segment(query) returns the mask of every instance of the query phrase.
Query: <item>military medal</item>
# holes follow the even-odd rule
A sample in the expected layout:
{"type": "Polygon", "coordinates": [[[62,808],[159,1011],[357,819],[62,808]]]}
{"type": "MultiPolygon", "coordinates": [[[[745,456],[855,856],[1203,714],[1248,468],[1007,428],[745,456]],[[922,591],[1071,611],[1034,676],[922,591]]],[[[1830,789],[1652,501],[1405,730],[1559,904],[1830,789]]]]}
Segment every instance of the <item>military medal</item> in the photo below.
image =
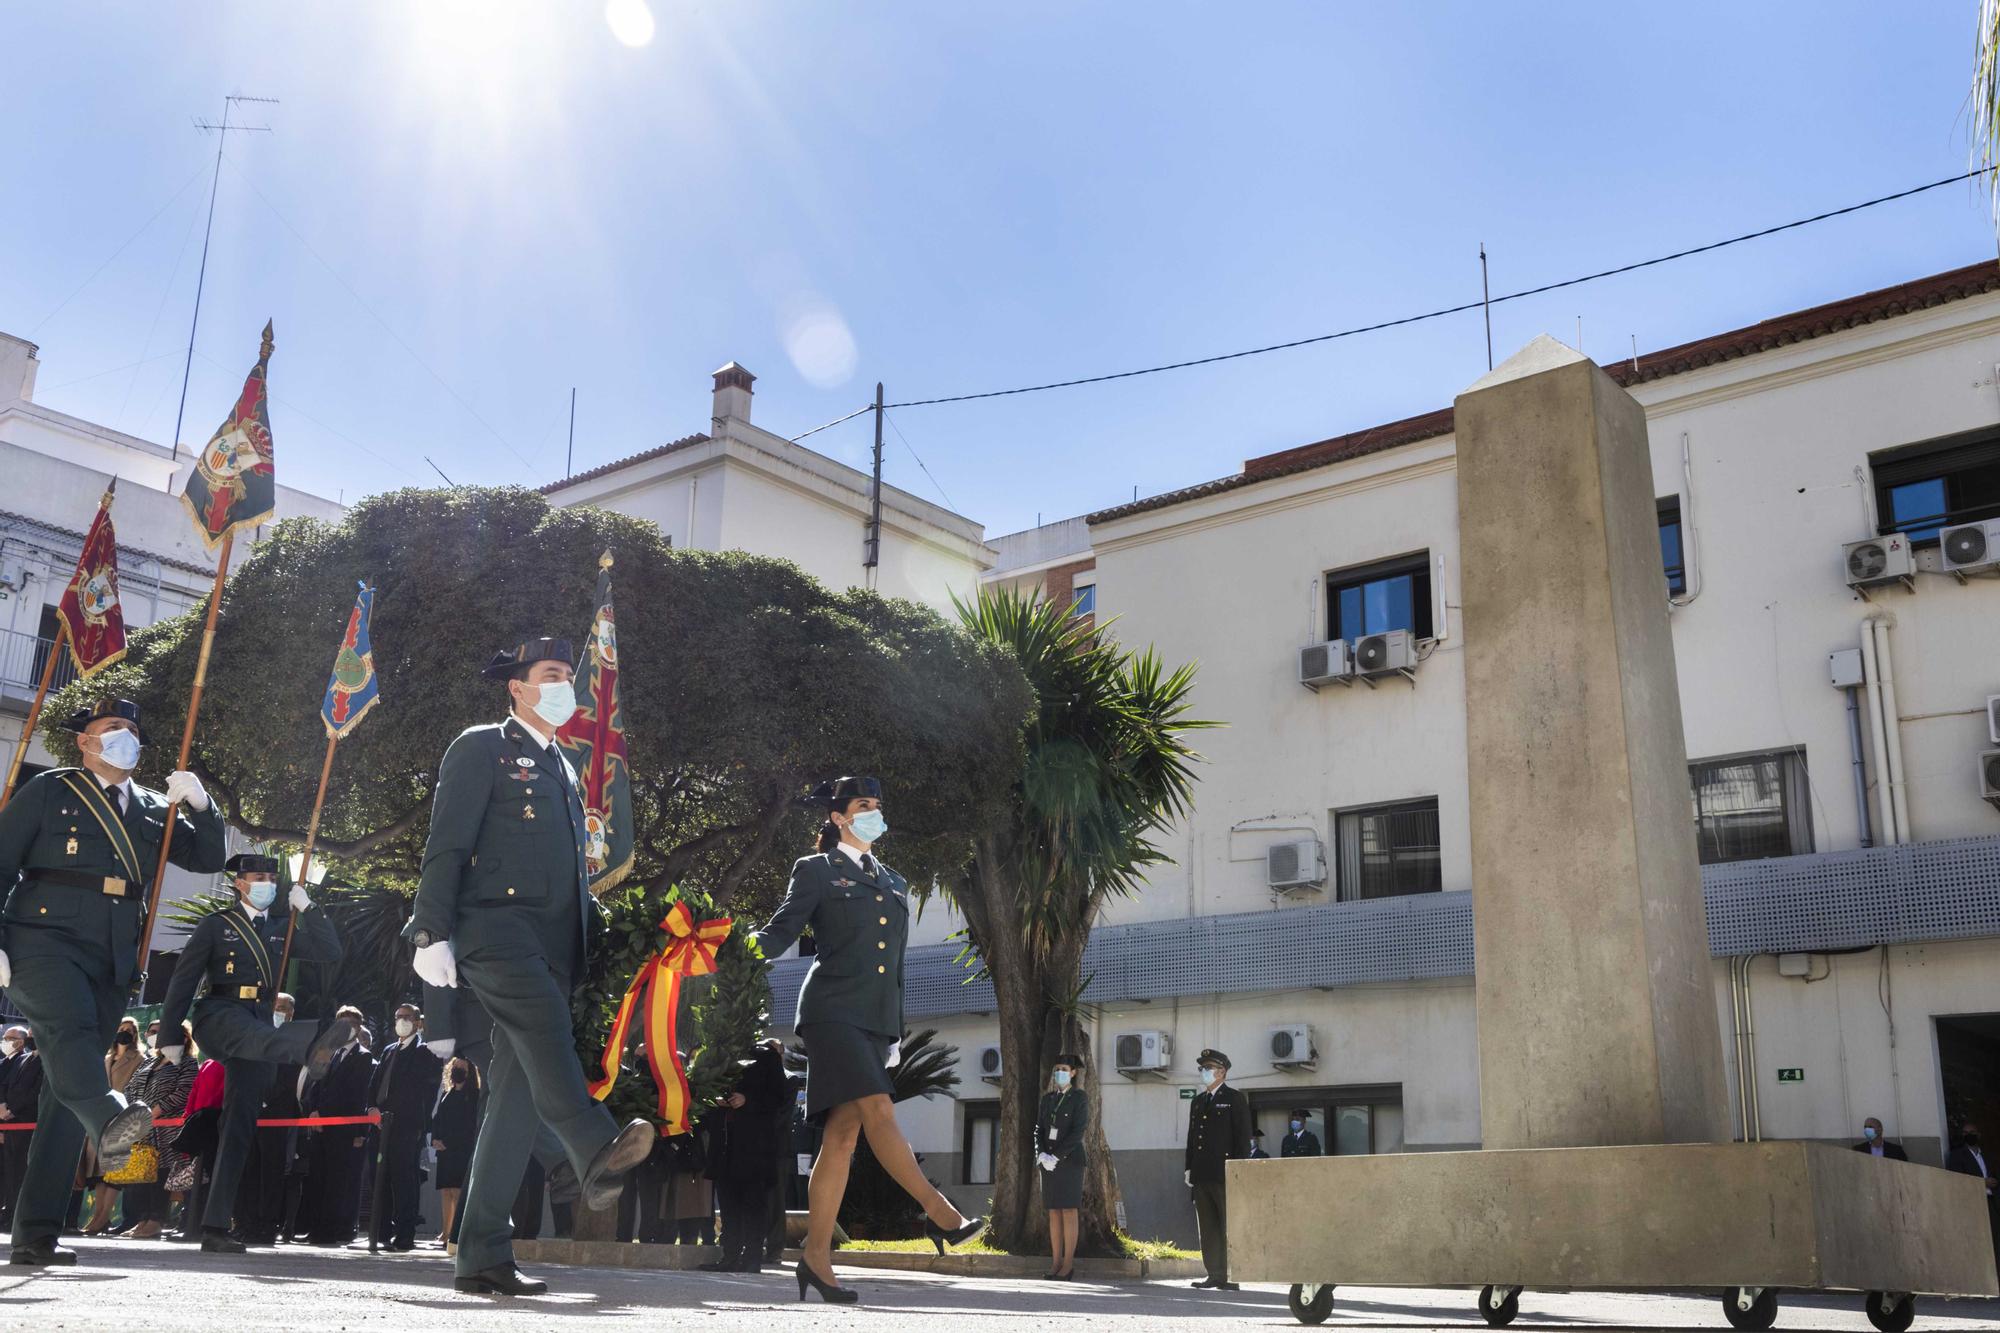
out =
{"type": "Polygon", "coordinates": [[[233,958],[225,963],[225,975],[233,975],[234,971],[234,964],[233,958]]]}
{"type": "Polygon", "coordinates": [[[523,812],[523,818],[529,820],[535,819],[535,813],[532,806],[524,805],[523,812]]]}
{"type": "Polygon", "coordinates": [[[67,841],[65,849],[67,855],[72,856],[78,855],[78,843],[76,837],[72,836],[67,841]]]}

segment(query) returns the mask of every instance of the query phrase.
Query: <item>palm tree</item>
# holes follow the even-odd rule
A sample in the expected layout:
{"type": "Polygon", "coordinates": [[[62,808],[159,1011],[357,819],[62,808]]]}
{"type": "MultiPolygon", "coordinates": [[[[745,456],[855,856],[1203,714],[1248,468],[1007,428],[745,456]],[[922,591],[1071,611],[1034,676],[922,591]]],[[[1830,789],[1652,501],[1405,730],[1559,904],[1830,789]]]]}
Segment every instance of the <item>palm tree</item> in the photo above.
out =
{"type": "MultiPolygon", "coordinates": [[[[2000,159],[2000,0],[1981,0],[1978,21],[1974,80],[1970,94],[1974,167],[1992,169],[2000,159]]],[[[1996,217],[1996,226],[2000,226],[2000,172],[1990,172],[1986,182],[1996,217]]]]}
{"type": "MultiPolygon", "coordinates": [[[[992,1221],[995,1244],[1020,1253],[1046,1244],[1046,1214],[1037,1204],[1030,1143],[1039,1095],[1055,1057],[1069,1050],[1091,1063],[1082,1014],[1083,960],[1091,926],[1108,900],[1137,891],[1148,868],[1168,860],[1151,838],[1191,808],[1195,755],[1184,734],[1213,724],[1187,716],[1195,671],[1188,665],[1168,672],[1153,651],[1125,652],[1065,606],[1007,590],[984,590],[958,613],[971,633],[1011,650],[1038,696],[1027,726],[1024,767],[1007,821],[977,839],[969,868],[942,886],[967,925],[967,938],[995,987],[1003,1070],[992,1221]]],[[[1086,1182],[1080,1219],[1080,1249],[1101,1254],[1115,1246],[1116,1180],[1103,1131],[1098,1079],[1089,1067],[1082,1082],[1091,1106],[1086,1182]]]]}

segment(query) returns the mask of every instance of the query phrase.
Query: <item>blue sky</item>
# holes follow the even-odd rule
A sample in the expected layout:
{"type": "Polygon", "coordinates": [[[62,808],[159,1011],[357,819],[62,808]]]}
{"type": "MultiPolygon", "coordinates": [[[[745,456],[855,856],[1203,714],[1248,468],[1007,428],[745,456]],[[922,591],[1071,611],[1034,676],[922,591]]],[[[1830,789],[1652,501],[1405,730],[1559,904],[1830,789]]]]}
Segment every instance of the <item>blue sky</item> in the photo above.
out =
{"type": "MultiPolygon", "coordinates": [[[[754,419],[789,436],[863,404],[884,379],[891,402],[1093,374],[1313,334],[1476,298],[1483,239],[1497,293],[1630,261],[1962,171],[1976,3],[1237,5],[651,2],[651,42],[622,45],[600,4],[404,0],[336,5],[10,5],[0,12],[11,128],[0,148],[0,328],[42,345],[41,401],[161,441],[171,434],[215,141],[191,128],[233,90],[283,99],[246,113],[276,131],[229,140],[183,441],[200,441],[225,412],[268,316],[277,322],[273,422],[285,482],[345,497],[434,479],[426,454],[457,482],[546,482],[562,475],[569,388],[578,388],[577,470],[707,427],[707,372],[734,358],[759,374],[754,419]]],[[[1477,313],[1379,335],[1118,384],[891,413],[889,479],[1003,532],[1233,472],[1244,458],[1441,406],[1486,368],[1477,313]]],[[[1777,239],[1499,308],[1493,333],[1500,357],[1545,330],[1604,359],[1688,339],[1994,255],[1993,229],[1978,191],[1959,185],[1777,239]]],[[[813,438],[828,454],[865,464],[865,418],[813,438]]]]}

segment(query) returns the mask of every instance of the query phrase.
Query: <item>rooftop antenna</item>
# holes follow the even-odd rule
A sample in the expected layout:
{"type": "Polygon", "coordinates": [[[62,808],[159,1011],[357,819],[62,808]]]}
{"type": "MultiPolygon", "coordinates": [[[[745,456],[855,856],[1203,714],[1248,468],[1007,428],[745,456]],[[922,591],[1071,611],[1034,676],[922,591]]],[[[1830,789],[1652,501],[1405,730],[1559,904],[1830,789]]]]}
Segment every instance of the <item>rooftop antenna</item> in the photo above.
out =
{"type": "Polygon", "coordinates": [[[1486,351],[1489,372],[1493,369],[1493,356],[1490,311],[1490,289],[1487,254],[1482,240],[1479,245],[1479,256],[1482,273],[1482,305],[1485,323],[1486,351]]]}
{"type": "Polygon", "coordinates": [[[228,132],[273,132],[268,125],[253,126],[229,123],[231,111],[238,103],[278,104],[278,99],[232,94],[225,97],[225,113],[220,123],[200,121],[193,122],[198,130],[217,133],[218,144],[193,311],[180,396],[173,435],[170,440],[174,463],[178,461],[178,442],[182,427],[200,310],[223,152],[228,132]]]}
{"type": "Polygon", "coordinates": [[[1636,333],[1630,334],[1631,340],[1631,365],[1634,372],[1638,371],[1638,358],[1636,348],[1636,333]]]}
{"type": "Polygon", "coordinates": [[[569,434],[565,473],[566,480],[572,475],[576,394],[576,390],[573,385],[570,398],[569,434]]]}
{"type": "Polygon", "coordinates": [[[1579,313],[1576,317],[1577,334],[1576,332],[1576,351],[1583,352],[1583,323],[1581,315],[1579,313]]]}

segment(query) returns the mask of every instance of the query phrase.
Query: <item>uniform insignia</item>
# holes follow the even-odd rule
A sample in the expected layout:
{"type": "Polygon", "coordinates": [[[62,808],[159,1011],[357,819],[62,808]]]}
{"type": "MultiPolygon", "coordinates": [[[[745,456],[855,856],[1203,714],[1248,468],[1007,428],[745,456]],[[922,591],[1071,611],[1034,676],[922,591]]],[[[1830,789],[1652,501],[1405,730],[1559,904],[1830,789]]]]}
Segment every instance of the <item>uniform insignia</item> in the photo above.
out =
{"type": "Polygon", "coordinates": [[[854,881],[843,878],[834,880],[835,887],[845,888],[854,886],[854,881]]]}
{"type": "Polygon", "coordinates": [[[523,810],[523,819],[531,820],[535,818],[535,811],[531,805],[524,805],[523,810]]]}
{"type": "Polygon", "coordinates": [[[532,781],[532,770],[513,769],[507,771],[507,775],[510,779],[522,782],[532,781]]]}
{"type": "Polygon", "coordinates": [[[67,855],[72,856],[78,855],[78,840],[73,835],[67,839],[65,850],[67,855]]]}
{"type": "Polygon", "coordinates": [[[233,958],[225,964],[225,975],[233,975],[235,970],[233,958]]]}
{"type": "Polygon", "coordinates": [[[524,769],[533,768],[536,762],[532,759],[524,756],[518,757],[515,761],[516,765],[524,769]]]}

